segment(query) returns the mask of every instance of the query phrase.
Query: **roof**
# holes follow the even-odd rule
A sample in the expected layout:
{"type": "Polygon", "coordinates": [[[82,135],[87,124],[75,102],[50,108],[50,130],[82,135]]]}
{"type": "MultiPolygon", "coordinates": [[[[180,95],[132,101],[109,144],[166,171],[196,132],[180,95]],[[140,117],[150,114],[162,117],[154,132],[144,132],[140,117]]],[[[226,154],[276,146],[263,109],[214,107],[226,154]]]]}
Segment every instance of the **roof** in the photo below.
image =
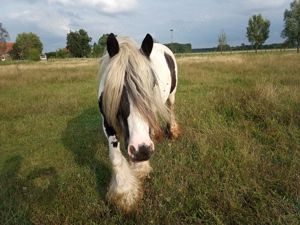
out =
{"type": "Polygon", "coordinates": [[[5,42],[0,42],[0,46],[3,46],[1,45],[6,44],[6,48],[3,53],[3,54],[7,54],[8,53],[12,50],[14,43],[13,42],[9,42],[3,43],[5,42]]]}

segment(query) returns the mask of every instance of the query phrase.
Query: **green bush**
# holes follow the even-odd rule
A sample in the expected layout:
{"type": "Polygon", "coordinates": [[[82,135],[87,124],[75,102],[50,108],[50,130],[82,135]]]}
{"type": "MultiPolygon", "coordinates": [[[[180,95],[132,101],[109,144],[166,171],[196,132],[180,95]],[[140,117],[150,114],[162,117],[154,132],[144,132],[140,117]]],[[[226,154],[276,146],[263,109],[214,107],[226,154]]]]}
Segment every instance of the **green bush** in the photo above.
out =
{"type": "Polygon", "coordinates": [[[17,37],[12,50],[10,53],[13,59],[31,59],[31,56],[34,55],[32,60],[38,60],[39,56],[43,49],[43,45],[39,37],[35,34],[31,32],[29,33],[19,33],[17,37]],[[31,53],[32,49],[35,49],[32,54],[31,53]],[[37,55],[37,51],[38,51],[38,58],[37,55]]]}
{"type": "Polygon", "coordinates": [[[64,49],[58,49],[56,52],[56,58],[69,58],[70,56],[69,51],[67,49],[63,48],[64,49]]]}
{"type": "Polygon", "coordinates": [[[28,55],[27,59],[28,58],[30,60],[35,61],[39,61],[40,59],[40,54],[39,50],[35,49],[30,49],[28,55]]]}
{"type": "Polygon", "coordinates": [[[189,43],[185,44],[177,43],[167,43],[169,44],[164,44],[169,48],[175,53],[187,53],[192,52],[192,45],[189,43]]]}

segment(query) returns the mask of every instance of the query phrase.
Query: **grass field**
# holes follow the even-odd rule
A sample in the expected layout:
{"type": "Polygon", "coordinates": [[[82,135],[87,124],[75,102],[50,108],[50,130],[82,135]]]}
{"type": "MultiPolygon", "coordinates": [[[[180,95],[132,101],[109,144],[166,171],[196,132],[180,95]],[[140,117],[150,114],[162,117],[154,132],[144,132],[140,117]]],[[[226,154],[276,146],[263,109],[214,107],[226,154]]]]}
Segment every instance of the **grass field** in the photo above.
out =
{"type": "Polygon", "coordinates": [[[150,161],[154,170],[150,179],[146,180],[144,197],[136,212],[129,215],[124,215],[106,201],[105,196],[111,173],[106,140],[101,130],[97,102],[97,85],[96,76],[98,61],[89,59],[5,65],[0,66],[0,224],[167,224],[300,224],[300,56],[293,53],[263,53],[259,54],[210,55],[178,57],[179,79],[176,103],[176,113],[184,134],[176,141],[165,140],[156,144],[156,152],[150,161]]]}

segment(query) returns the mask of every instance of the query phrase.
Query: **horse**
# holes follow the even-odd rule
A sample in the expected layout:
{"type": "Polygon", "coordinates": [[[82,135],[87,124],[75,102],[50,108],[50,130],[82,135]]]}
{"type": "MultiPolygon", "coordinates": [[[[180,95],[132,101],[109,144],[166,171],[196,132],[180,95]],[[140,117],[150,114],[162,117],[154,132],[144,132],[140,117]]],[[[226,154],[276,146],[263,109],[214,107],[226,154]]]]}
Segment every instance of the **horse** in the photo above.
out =
{"type": "Polygon", "coordinates": [[[98,103],[101,114],[103,130],[108,141],[109,151],[109,156],[112,166],[113,173],[108,190],[107,195],[108,200],[122,210],[128,212],[133,210],[143,194],[142,183],[152,170],[149,160],[155,150],[154,139],[162,135],[162,125],[165,125],[168,133],[171,138],[177,138],[181,132],[178,124],[175,119],[174,109],[175,97],[177,86],[177,66],[175,57],[171,50],[162,44],[154,43],[152,36],[148,33],[142,42],[141,47],[134,41],[127,37],[117,37],[112,33],[107,37],[106,50],[100,62],[100,66],[98,74],[100,78],[98,94],[98,103]],[[128,157],[128,162],[120,150],[120,139],[123,138],[128,157]]]}

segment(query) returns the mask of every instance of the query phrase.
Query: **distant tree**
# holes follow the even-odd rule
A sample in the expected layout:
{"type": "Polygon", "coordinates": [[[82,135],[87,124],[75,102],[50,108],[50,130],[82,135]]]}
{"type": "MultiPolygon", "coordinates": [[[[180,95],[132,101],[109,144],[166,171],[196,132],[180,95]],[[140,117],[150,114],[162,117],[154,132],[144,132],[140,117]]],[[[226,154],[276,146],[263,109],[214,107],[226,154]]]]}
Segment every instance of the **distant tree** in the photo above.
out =
{"type": "Polygon", "coordinates": [[[104,51],[105,51],[107,39],[109,35],[110,34],[104,34],[99,38],[98,43],[94,43],[93,45],[92,54],[94,57],[98,57],[102,55],[103,55],[104,51]]]}
{"type": "Polygon", "coordinates": [[[192,45],[189,43],[185,44],[177,43],[167,43],[169,44],[164,44],[169,48],[175,53],[187,53],[192,52],[192,45]]]}
{"type": "Polygon", "coordinates": [[[29,50],[28,56],[27,60],[28,59],[32,61],[39,61],[40,59],[40,57],[41,53],[39,52],[40,51],[34,48],[33,48],[29,50]]]}
{"type": "Polygon", "coordinates": [[[265,19],[259,14],[258,15],[254,15],[249,19],[248,23],[247,32],[247,36],[250,43],[255,47],[255,51],[257,52],[257,49],[267,40],[269,36],[269,32],[270,22],[269,20],[265,19]]]}
{"type": "Polygon", "coordinates": [[[17,35],[16,41],[11,52],[11,55],[13,59],[30,59],[32,55],[33,52],[41,54],[41,53],[43,49],[43,45],[39,37],[35,34],[31,32],[29,33],[22,33],[17,35]]]}
{"type": "Polygon", "coordinates": [[[56,58],[56,51],[50,51],[52,52],[48,52],[46,53],[47,59],[56,58]]]}
{"type": "Polygon", "coordinates": [[[242,49],[240,50],[245,50],[245,44],[243,42],[240,47],[242,49]]]}
{"type": "Polygon", "coordinates": [[[230,47],[227,43],[227,36],[225,32],[223,31],[219,34],[218,41],[218,50],[222,52],[221,53],[223,53],[223,51],[230,49],[230,47]]]}
{"type": "Polygon", "coordinates": [[[47,59],[56,58],[69,58],[70,56],[68,49],[64,48],[60,48],[55,51],[49,52],[46,53],[47,59]]]}
{"type": "Polygon", "coordinates": [[[70,55],[68,49],[64,48],[60,48],[62,49],[58,49],[56,52],[56,53],[55,57],[58,58],[66,58],[70,57],[70,55]]]}
{"type": "Polygon", "coordinates": [[[92,57],[99,57],[100,55],[100,48],[98,44],[96,43],[94,43],[92,47],[92,52],[91,53],[92,57]]]}
{"type": "Polygon", "coordinates": [[[67,48],[72,56],[75,57],[88,57],[91,51],[91,46],[88,44],[91,42],[92,38],[88,36],[88,33],[83,29],[78,30],[80,31],[71,32],[67,34],[67,48]]]}
{"type": "Polygon", "coordinates": [[[6,48],[6,42],[9,38],[9,34],[7,30],[3,27],[2,23],[0,23],[0,54],[1,56],[4,52],[5,54],[6,48]]]}
{"type": "Polygon", "coordinates": [[[286,42],[287,44],[296,45],[297,47],[297,51],[299,54],[300,42],[300,1],[298,0],[294,0],[290,5],[290,10],[286,9],[284,13],[284,29],[282,32],[282,38],[286,38],[286,42]]]}
{"type": "Polygon", "coordinates": [[[108,34],[104,34],[99,38],[98,42],[98,45],[100,49],[100,54],[103,54],[105,50],[108,36],[110,35],[108,34]]]}

